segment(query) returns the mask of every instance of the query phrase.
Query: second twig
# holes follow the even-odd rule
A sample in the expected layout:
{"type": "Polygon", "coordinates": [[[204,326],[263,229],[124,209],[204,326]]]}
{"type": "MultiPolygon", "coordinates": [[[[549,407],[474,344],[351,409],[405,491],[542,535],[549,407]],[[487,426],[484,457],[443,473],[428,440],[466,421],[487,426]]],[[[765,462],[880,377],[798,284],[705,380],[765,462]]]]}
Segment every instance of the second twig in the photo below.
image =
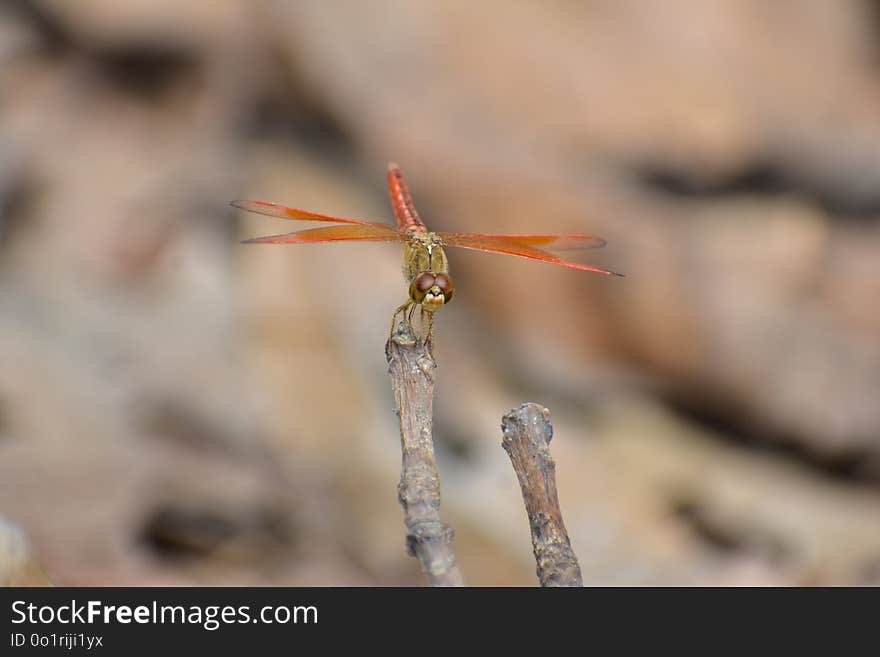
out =
{"type": "Polygon", "coordinates": [[[502,445],[509,455],[519,481],[530,525],[534,554],[537,564],[537,573],[541,586],[582,586],[581,572],[564,525],[558,499],[555,475],[555,464],[550,454],[549,445],[553,432],[549,410],[535,403],[525,403],[505,415],[502,420],[503,439],[502,445]]]}

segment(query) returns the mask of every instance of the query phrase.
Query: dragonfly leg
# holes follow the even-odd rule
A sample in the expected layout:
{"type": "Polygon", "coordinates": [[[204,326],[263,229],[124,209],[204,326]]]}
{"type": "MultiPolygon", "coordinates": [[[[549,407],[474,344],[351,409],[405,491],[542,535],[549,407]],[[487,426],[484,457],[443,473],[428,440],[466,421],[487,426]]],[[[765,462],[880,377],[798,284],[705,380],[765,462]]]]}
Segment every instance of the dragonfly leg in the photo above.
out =
{"type": "Polygon", "coordinates": [[[390,333],[393,335],[395,327],[396,322],[398,315],[404,314],[408,308],[410,308],[413,304],[413,300],[408,300],[397,308],[392,316],[391,325],[391,329],[390,333]]]}
{"type": "Polygon", "coordinates": [[[425,341],[431,351],[433,352],[433,333],[434,313],[429,311],[425,311],[423,307],[420,319],[423,327],[427,324],[427,332],[425,341]]]}

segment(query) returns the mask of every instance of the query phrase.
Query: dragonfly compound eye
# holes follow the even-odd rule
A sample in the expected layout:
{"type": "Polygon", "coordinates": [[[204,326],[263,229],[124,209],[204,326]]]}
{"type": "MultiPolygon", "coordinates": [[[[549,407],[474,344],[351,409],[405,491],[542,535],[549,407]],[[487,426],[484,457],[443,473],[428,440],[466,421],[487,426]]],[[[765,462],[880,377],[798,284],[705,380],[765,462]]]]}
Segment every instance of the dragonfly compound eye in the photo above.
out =
{"type": "Polygon", "coordinates": [[[411,285],[411,295],[417,302],[421,302],[427,293],[435,284],[435,275],[429,272],[423,272],[414,279],[411,285]]]}
{"type": "Polygon", "coordinates": [[[444,294],[445,302],[449,302],[453,296],[454,290],[454,284],[450,275],[442,273],[435,276],[434,283],[441,291],[444,294]]]}

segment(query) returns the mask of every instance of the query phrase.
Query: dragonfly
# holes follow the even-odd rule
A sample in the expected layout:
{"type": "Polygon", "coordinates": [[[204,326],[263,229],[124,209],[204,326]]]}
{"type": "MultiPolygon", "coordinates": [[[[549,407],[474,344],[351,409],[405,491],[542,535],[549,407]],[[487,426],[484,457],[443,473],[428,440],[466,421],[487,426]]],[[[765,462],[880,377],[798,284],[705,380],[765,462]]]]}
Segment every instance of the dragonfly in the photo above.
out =
{"type": "Polygon", "coordinates": [[[404,317],[411,326],[415,308],[420,308],[422,321],[427,320],[427,342],[433,343],[433,314],[454,298],[455,289],[444,247],[455,247],[518,257],[583,271],[606,275],[623,276],[619,273],[562,259],[549,252],[601,248],[606,242],[597,236],[581,234],[496,234],[437,232],[429,231],[416,210],[403,172],[397,164],[389,163],[387,175],[387,183],[397,226],[363,220],[326,215],[264,201],[248,200],[234,200],[230,205],[246,211],[289,220],[325,222],[338,225],[300,230],[293,232],[243,240],[248,244],[306,244],[353,241],[368,242],[397,242],[403,245],[403,273],[409,287],[407,300],[397,308],[392,316],[391,329],[393,333],[398,317],[404,317]]]}

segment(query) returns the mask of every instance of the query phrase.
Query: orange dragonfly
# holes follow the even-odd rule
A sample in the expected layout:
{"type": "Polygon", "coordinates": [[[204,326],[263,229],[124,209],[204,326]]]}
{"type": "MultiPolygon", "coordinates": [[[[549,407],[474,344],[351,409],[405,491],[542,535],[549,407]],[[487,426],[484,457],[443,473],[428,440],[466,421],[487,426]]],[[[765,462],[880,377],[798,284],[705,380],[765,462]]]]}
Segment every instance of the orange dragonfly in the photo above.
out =
{"type": "Polygon", "coordinates": [[[344,225],[307,229],[285,234],[247,239],[242,243],[296,244],[347,241],[402,242],[404,250],[404,274],[409,285],[409,297],[392,315],[392,333],[397,317],[409,310],[407,321],[411,322],[416,306],[428,320],[428,341],[431,341],[434,312],[453,299],[454,289],[444,248],[448,246],[509,255],[600,274],[622,276],[618,273],[561,259],[543,249],[558,251],[598,248],[606,244],[601,238],[580,234],[548,235],[516,235],[434,232],[428,231],[416,210],[401,169],[393,163],[388,166],[387,183],[397,223],[396,228],[386,224],[320,214],[263,201],[237,200],[230,203],[236,207],[248,211],[279,218],[307,221],[329,222],[344,225]]]}

